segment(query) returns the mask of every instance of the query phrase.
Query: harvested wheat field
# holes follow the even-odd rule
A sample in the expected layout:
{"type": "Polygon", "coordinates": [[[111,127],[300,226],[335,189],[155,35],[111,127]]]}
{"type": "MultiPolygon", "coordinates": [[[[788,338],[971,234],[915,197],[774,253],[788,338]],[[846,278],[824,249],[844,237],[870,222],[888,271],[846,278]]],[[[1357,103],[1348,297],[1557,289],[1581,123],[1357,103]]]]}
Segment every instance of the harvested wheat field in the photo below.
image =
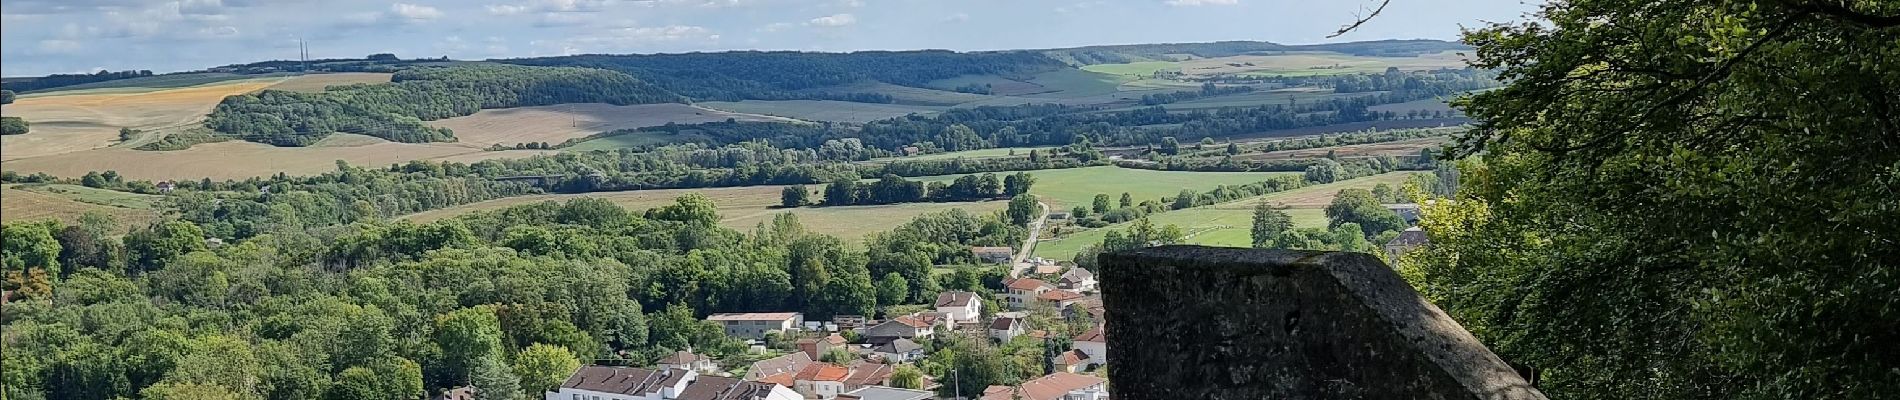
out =
{"type": "Polygon", "coordinates": [[[311,147],[279,147],[243,141],[229,141],[196,145],[186,150],[170,151],[144,151],[113,147],[24,159],[6,161],[0,167],[25,174],[43,172],[62,177],[76,177],[91,171],[114,170],[129,179],[163,180],[172,179],[236,179],[271,175],[282,172],[292,175],[306,175],[334,171],[337,159],[359,166],[378,167],[415,160],[435,159],[461,155],[514,156],[526,157],[539,153],[481,154],[511,152],[490,152],[450,143],[411,144],[391,142],[359,135],[335,134],[311,147]]]}
{"type": "Polygon", "coordinates": [[[86,203],[62,196],[18,189],[16,185],[10,185],[0,190],[0,221],[11,222],[50,219],[57,220],[67,224],[76,224],[83,215],[89,212],[95,212],[113,216],[122,227],[134,227],[147,225],[159,217],[158,212],[148,209],[137,209],[86,203]]]}
{"type": "Polygon", "coordinates": [[[544,142],[554,144],[606,131],[663,125],[667,123],[690,124],[723,121],[729,118],[744,121],[795,121],[791,119],[708,109],[684,104],[652,104],[621,106],[597,103],[586,103],[484,110],[472,115],[427,122],[430,126],[451,128],[461,144],[483,148],[496,144],[511,146],[515,144],[544,142]]]}
{"type": "Polygon", "coordinates": [[[391,82],[391,73],[367,73],[353,72],[351,73],[328,73],[301,75],[286,79],[264,89],[280,90],[312,93],[325,91],[327,87],[334,85],[345,85],[361,83],[375,84],[391,82]]]}
{"type": "Polygon", "coordinates": [[[30,134],[0,137],[0,160],[13,160],[89,150],[109,146],[117,142],[119,129],[125,127],[150,130],[181,127],[197,123],[226,97],[258,90],[279,82],[284,78],[264,78],[221,82],[200,86],[139,92],[48,94],[22,97],[4,107],[5,115],[23,118],[33,125],[30,134]]]}

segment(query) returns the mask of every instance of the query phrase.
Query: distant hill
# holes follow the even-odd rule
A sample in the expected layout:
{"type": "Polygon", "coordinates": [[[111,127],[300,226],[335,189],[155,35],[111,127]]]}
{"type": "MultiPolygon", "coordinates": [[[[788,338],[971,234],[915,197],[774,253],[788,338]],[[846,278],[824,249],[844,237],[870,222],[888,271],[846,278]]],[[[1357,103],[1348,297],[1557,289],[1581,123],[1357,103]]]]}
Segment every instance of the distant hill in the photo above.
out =
{"type": "Polygon", "coordinates": [[[490,61],[520,65],[586,67],[606,69],[625,73],[696,100],[841,100],[887,104],[891,99],[881,94],[825,92],[821,89],[868,81],[919,87],[930,81],[967,75],[1016,74],[1062,69],[1063,64],[1037,53],[1020,51],[964,53],[941,50],[916,51],[865,51],[845,53],[735,51],[729,52],[672,54],[585,55],[497,60],[490,61]]]}
{"type": "Polygon", "coordinates": [[[1073,66],[1125,63],[1145,61],[1170,61],[1179,59],[1183,55],[1207,58],[1294,51],[1327,51],[1362,56],[1400,57],[1459,50],[1465,50],[1471,47],[1459,43],[1439,40],[1416,39],[1412,40],[1388,40],[1302,45],[1286,45],[1261,41],[1230,41],[1199,43],[1170,43],[1092,46],[1069,48],[1036,50],[1049,57],[1073,66]]]}

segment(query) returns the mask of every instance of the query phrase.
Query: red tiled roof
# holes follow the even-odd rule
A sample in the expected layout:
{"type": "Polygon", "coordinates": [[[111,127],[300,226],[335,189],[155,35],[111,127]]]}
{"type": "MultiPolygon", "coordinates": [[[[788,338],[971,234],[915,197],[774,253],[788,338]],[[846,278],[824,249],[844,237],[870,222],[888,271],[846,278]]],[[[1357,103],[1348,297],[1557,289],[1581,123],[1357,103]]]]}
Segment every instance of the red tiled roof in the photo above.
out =
{"type": "Polygon", "coordinates": [[[1016,387],[998,385],[987,388],[980,400],[1008,400],[1012,399],[1035,400],[1057,400],[1071,391],[1099,385],[1105,382],[1102,378],[1065,372],[1057,372],[1052,374],[1027,381],[1016,387]]]}
{"type": "Polygon", "coordinates": [[[1051,287],[1049,284],[1041,280],[1032,278],[1023,278],[1008,281],[1006,284],[1009,289],[1020,290],[1033,290],[1051,287]]]}
{"type": "Polygon", "coordinates": [[[661,364],[684,364],[696,362],[702,359],[702,357],[686,350],[681,350],[665,357],[658,362],[661,364]]]}
{"type": "Polygon", "coordinates": [[[848,340],[843,337],[839,335],[834,333],[824,338],[825,341],[833,345],[843,345],[848,343],[848,340]]]}
{"type": "Polygon", "coordinates": [[[793,387],[795,383],[795,378],[796,372],[786,372],[767,376],[757,379],[756,381],[760,382],[777,384],[782,386],[793,387]]]}
{"type": "Polygon", "coordinates": [[[826,363],[816,363],[807,366],[796,374],[795,380],[802,381],[832,381],[841,382],[848,376],[850,371],[842,367],[826,363]]]}
{"type": "Polygon", "coordinates": [[[666,370],[660,371],[638,368],[598,366],[583,366],[569,377],[561,386],[562,387],[609,393],[642,395],[657,392],[662,388],[671,386],[683,378],[689,371],[681,370],[666,370]]]}
{"type": "Polygon", "coordinates": [[[853,369],[845,380],[845,386],[850,387],[877,385],[882,385],[894,371],[893,367],[887,364],[872,363],[868,363],[855,364],[853,369]]]}
{"type": "Polygon", "coordinates": [[[1061,365],[1075,365],[1089,359],[1089,357],[1086,353],[1073,349],[1064,352],[1059,355],[1055,361],[1056,364],[1061,365]]]}
{"type": "Polygon", "coordinates": [[[927,328],[932,326],[932,324],[924,319],[911,316],[900,316],[892,319],[892,321],[896,322],[916,328],[927,328]]]}
{"type": "Polygon", "coordinates": [[[1038,299],[1049,301],[1067,301],[1082,298],[1082,294],[1071,291],[1058,289],[1044,292],[1038,296],[1038,299]]]}
{"type": "Polygon", "coordinates": [[[1089,331],[1075,337],[1073,341],[1080,342],[1106,342],[1105,337],[1105,332],[1101,326],[1097,326],[1089,331]]]}

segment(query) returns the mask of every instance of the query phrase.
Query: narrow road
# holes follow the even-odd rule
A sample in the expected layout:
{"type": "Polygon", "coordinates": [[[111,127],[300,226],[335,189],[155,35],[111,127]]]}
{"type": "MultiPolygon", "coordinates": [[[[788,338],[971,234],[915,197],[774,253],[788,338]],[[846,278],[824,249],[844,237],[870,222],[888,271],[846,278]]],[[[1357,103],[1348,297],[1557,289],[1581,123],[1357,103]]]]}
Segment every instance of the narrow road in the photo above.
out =
{"type": "Polygon", "coordinates": [[[1042,212],[1038,218],[1029,227],[1030,230],[1027,237],[1020,250],[1012,259],[1009,265],[1010,278],[1020,278],[1023,274],[1023,268],[1019,268],[1018,265],[1028,258],[1033,251],[1038,239],[1038,237],[1050,213],[1050,207],[1045,203],[1039,201],[1038,205],[1042,212]]]}

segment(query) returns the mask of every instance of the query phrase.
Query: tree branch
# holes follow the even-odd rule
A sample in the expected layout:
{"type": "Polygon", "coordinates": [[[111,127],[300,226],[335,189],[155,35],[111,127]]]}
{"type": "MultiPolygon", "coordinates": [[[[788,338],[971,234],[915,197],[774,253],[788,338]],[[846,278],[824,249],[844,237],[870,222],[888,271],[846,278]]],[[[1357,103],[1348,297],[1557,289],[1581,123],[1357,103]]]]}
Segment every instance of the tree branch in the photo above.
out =
{"type": "Polygon", "coordinates": [[[1900,26],[1900,15],[1885,16],[1863,13],[1849,8],[1843,3],[1837,3],[1827,0],[1823,0],[1816,2],[1806,2],[1796,8],[1803,9],[1875,28],[1886,28],[1900,26]]]}
{"type": "Polygon", "coordinates": [[[1382,0],[1381,4],[1369,14],[1359,18],[1352,23],[1344,26],[1334,33],[1329,35],[1325,38],[1335,38],[1350,32],[1356,29],[1373,18],[1379,15],[1389,4],[1391,0],[1382,0]]]}

